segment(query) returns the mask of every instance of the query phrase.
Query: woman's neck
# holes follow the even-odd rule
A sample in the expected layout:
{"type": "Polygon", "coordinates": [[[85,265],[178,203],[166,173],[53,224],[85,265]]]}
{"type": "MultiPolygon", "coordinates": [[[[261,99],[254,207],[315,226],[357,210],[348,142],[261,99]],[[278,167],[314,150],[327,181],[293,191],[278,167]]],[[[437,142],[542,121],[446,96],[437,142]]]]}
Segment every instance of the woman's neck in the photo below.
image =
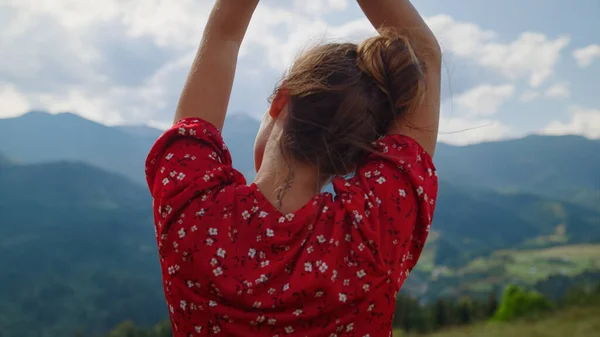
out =
{"type": "Polygon", "coordinates": [[[265,158],[257,175],[254,182],[258,187],[263,195],[282,213],[292,213],[306,205],[315,195],[319,193],[323,185],[319,180],[316,168],[294,162],[288,163],[278,155],[277,158],[265,158]]]}

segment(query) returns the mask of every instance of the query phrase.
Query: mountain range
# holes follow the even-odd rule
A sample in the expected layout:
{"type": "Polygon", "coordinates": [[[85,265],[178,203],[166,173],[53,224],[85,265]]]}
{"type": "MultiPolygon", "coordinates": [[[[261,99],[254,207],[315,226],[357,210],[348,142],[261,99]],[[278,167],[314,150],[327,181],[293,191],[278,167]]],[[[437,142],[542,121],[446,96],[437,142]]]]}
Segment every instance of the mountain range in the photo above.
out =
{"type": "MultiPolygon", "coordinates": [[[[162,131],[144,126],[105,126],[68,113],[55,115],[42,112],[31,112],[20,117],[0,120],[0,226],[3,233],[0,243],[0,266],[6,275],[0,283],[0,331],[18,331],[27,326],[32,332],[23,336],[61,336],[79,329],[91,332],[101,332],[127,318],[142,324],[152,324],[165,316],[151,214],[151,200],[144,182],[143,168],[146,154],[162,131]]],[[[440,268],[460,268],[474,259],[489,256],[502,249],[535,249],[569,244],[600,243],[600,142],[576,136],[530,136],[520,139],[458,147],[440,143],[435,158],[441,181],[432,234],[417,270],[407,284],[407,289],[424,294],[418,283],[426,284],[434,271],[440,268]]],[[[253,141],[260,122],[246,115],[233,115],[226,120],[224,138],[232,153],[234,164],[251,182],[254,176],[252,157],[253,141]]]]}

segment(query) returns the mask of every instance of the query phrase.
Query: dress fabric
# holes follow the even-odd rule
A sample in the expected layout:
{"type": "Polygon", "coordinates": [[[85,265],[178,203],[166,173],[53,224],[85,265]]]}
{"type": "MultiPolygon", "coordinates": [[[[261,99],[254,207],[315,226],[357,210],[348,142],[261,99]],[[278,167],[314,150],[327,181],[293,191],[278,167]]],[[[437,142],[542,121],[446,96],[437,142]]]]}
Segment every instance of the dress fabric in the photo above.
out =
{"type": "Polygon", "coordinates": [[[376,142],[377,150],[351,178],[338,177],[333,180],[335,194],[321,193],[296,212],[283,215],[270,203],[253,183],[248,185],[242,175],[233,168],[230,154],[218,130],[210,123],[198,118],[184,118],[157,139],[146,161],[147,180],[153,199],[155,227],[165,294],[174,336],[265,336],[272,337],[295,336],[390,336],[397,292],[417,262],[429,231],[437,196],[438,180],[431,158],[414,139],[400,135],[387,135],[376,142]]]}

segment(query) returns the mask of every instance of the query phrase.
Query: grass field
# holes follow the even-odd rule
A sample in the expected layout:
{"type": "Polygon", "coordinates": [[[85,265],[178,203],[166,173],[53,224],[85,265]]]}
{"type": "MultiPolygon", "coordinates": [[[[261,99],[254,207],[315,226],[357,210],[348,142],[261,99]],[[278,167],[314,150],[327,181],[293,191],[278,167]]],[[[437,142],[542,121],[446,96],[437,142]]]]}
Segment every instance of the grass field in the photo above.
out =
{"type": "MultiPolygon", "coordinates": [[[[494,287],[512,283],[527,284],[532,285],[553,275],[575,276],[587,271],[600,270],[600,244],[574,244],[546,248],[501,250],[495,251],[490,255],[473,259],[466,265],[456,268],[435,265],[434,252],[425,249],[417,265],[417,271],[424,273],[421,277],[436,282],[431,289],[438,289],[431,292],[436,296],[442,296],[460,293],[485,293],[491,291],[494,287]]],[[[437,238],[434,234],[433,239],[437,238]]]]}
{"type": "MultiPolygon", "coordinates": [[[[595,307],[582,307],[572,308],[552,314],[552,315],[537,321],[519,321],[507,323],[484,323],[463,327],[450,329],[432,334],[426,335],[426,337],[534,337],[595,337],[600,336],[600,306],[595,307]]],[[[398,331],[394,333],[394,337],[400,337],[411,336],[398,331]]]]}
{"type": "Polygon", "coordinates": [[[503,268],[503,277],[507,279],[516,278],[526,282],[533,282],[544,279],[553,274],[576,275],[586,270],[600,269],[600,245],[596,244],[580,244],[578,245],[572,245],[558,246],[544,249],[524,250],[504,250],[495,252],[491,256],[479,258],[472,261],[466,266],[453,272],[454,276],[462,276],[477,273],[486,273],[495,267],[499,267],[503,268]]]}

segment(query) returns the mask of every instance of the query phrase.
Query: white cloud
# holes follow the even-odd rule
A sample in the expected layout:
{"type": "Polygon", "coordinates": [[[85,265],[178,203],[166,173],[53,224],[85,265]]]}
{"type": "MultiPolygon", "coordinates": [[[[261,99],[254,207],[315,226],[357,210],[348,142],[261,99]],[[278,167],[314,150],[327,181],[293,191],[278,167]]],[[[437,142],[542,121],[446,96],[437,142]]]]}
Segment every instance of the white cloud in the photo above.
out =
{"type": "Polygon", "coordinates": [[[492,141],[502,139],[511,136],[511,129],[506,125],[497,120],[460,118],[452,117],[449,118],[445,117],[440,119],[440,125],[439,140],[446,143],[456,145],[466,145],[478,143],[485,141],[492,141]]]}
{"type": "Polygon", "coordinates": [[[31,109],[29,102],[26,96],[19,92],[13,84],[0,83],[0,118],[11,117],[17,116],[21,114],[26,112],[31,109]]]}
{"type": "Polygon", "coordinates": [[[600,59],[600,44],[595,44],[573,51],[573,57],[577,60],[578,66],[584,68],[590,66],[596,59],[600,59]]]}
{"type": "Polygon", "coordinates": [[[312,14],[325,13],[333,11],[338,11],[346,9],[348,5],[348,0],[294,0],[294,9],[303,11],[312,14]]]}
{"type": "MultiPolygon", "coordinates": [[[[182,0],[174,2],[163,0],[109,0],[98,2],[82,0],[0,0],[0,21],[4,22],[0,35],[0,77],[6,84],[0,84],[0,116],[13,116],[31,108],[46,109],[55,112],[68,110],[103,123],[150,123],[163,126],[171,120],[179,94],[200,39],[213,0],[182,0]]],[[[376,32],[362,15],[356,5],[347,0],[321,0],[299,1],[262,0],[243,44],[237,92],[232,103],[238,111],[262,111],[263,106],[257,107],[258,98],[247,99],[252,104],[241,104],[247,96],[264,97],[260,102],[264,104],[279,75],[290,65],[298,53],[316,43],[334,41],[358,41],[376,32]],[[355,10],[354,15],[345,16],[350,9],[355,10]]],[[[565,38],[551,38],[539,33],[522,34],[512,41],[472,23],[456,21],[451,16],[440,15],[426,18],[447,52],[474,65],[494,71],[508,79],[525,80],[535,87],[551,79],[560,51],[569,40],[565,38]]],[[[455,98],[460,117],[442,119],[442,138],[454,144],[496,139],[511,134],[507,126],[491,118],[506,101],[516,95],[513,85],[481,85],[455,98]]],[[[542,96],[544,90],[535,89],[542,96]]]]}
{"type": "Polygon", "coordinates": [[[510,79],[526,78],[531,86],[538,87],[552,75],[560,55],[561,50],[568,45],[570,39],[566,37],[551,39],[540,33],[526,32],[521,34],[518,39],[508,43],[498,43],[498,35],[494,31],[484,30],[475,24],[455,21],[452,17],[445,15],[438,15],[427,19],[427,21],[438,38],[443,49],[465,58],[470,59],[482,66],[490,68],[510,79]]]}
{"type": "Polygon", "coordinates": [[[544,95],[549,98],[560,99],[569,98],[571,95],[570,89],[567,83],[563,82],[559,83],[557,83],[548,88],[545,92],[544,95]]]}
{"type": "Polygon", "coordinates": [[[535,100],[539,98],[540,97],[540,93],[538,91],[532,90],[528,90],[521,95],[520,100],[523,102],[530,102],[535,100]]]}
{"type": "Polygon", "coordinates": [[[509,84],[496,86],[485,84],[469,90],[456,98],[455,101],[460,109],[461,114],[472,116],[490,116],[495,114],[502,105],[514,95],[515,87],[509,84]]]}
{"type": "Polygon", "coordinates": [[[592,138],[600,138],[600,109],[595,109],[578,106],[572,106],[569,108],[570,120],[566,122],[555,120],[549,123],[542,131],[542,133],[556,135],[576,134],[592,138]]]}

